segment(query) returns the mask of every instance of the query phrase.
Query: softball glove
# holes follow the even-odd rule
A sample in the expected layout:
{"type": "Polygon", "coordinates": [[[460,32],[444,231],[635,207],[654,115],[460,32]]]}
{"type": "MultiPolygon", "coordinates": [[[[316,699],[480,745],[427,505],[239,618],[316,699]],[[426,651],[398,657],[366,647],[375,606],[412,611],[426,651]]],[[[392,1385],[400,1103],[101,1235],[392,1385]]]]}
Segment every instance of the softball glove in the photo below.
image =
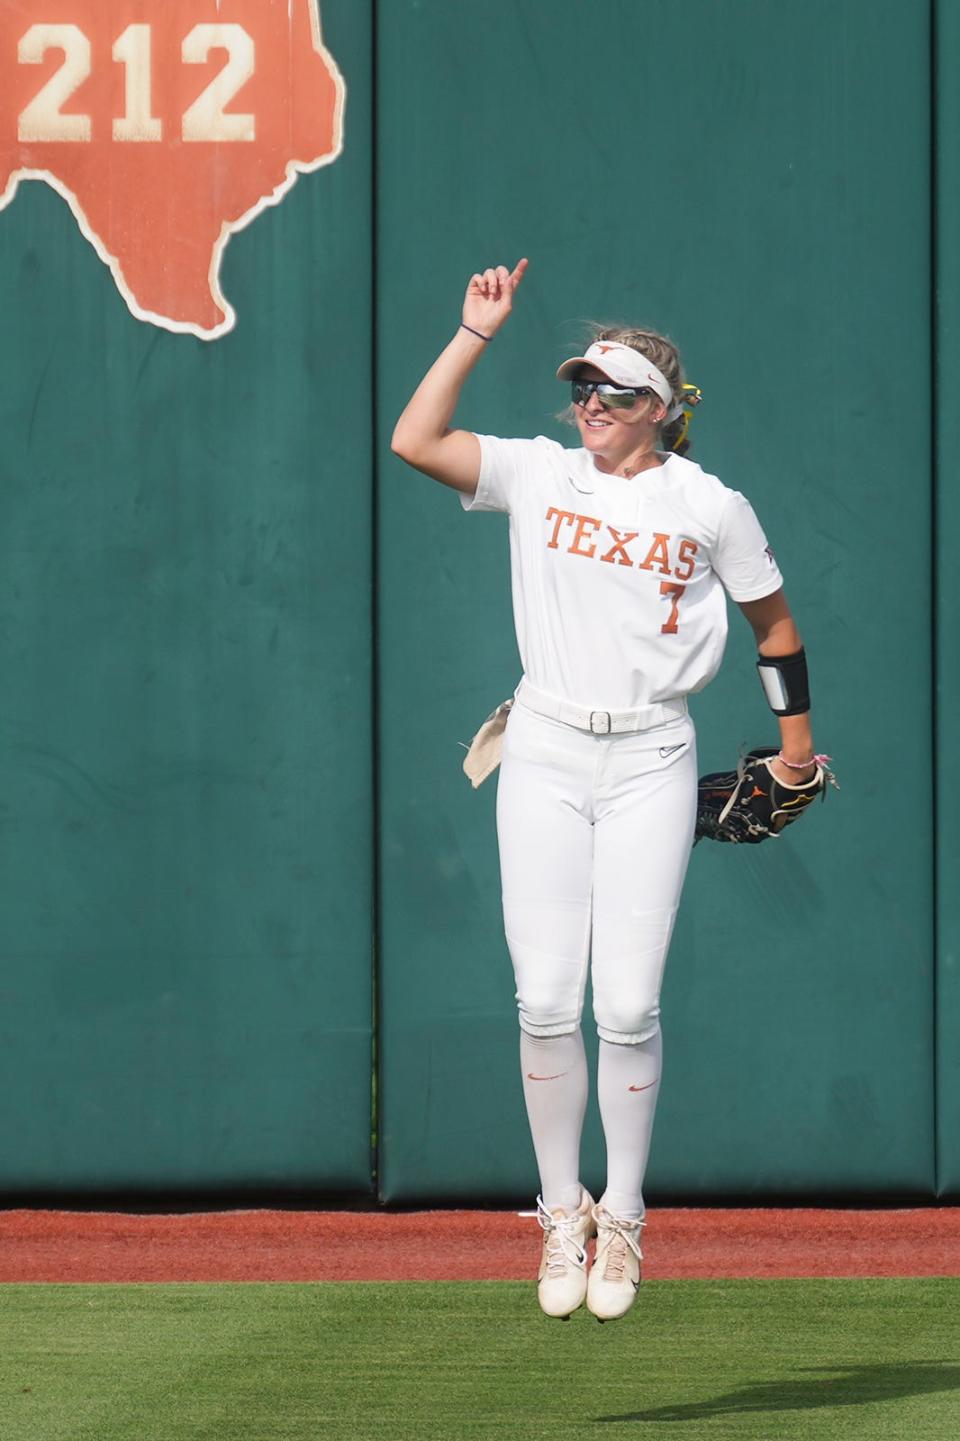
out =
{"type": "Polygon", "coordinates": [[[816,799],[824,800],[828,784],[838,788],[833,774],[827,767],[828,756],[816,756],[817,769],[814,777],[804,785],[787,786],[774,776],[769,763],[779,752],[774,748],[757,747],[742,756],[735,772],[707,774],[698,780],[697,818],[694,845],[703,838],[732,843],[757,843],[779,836],[785,828],[796,821],[816,799]]]}

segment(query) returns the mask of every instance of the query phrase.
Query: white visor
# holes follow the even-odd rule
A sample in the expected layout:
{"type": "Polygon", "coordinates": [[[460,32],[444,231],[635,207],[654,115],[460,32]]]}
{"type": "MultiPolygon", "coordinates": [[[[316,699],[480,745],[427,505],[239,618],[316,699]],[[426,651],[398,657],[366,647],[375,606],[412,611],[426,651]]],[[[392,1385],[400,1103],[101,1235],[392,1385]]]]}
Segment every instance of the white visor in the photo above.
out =
{"type": "Polygon", "coordinates": [[[646,357],[632,347],[620,343],[600,341],[592,343],[584,355],[567,360],[558,368],[557,377],[562,380],[573,380],[582,365],[590,365],[603,373],[615,384],[630,387],[644,387],[653,390],[670,410],[670,419],[675,418],[681,407],[674,405],[672,388],[663,373],[646,357]]]}

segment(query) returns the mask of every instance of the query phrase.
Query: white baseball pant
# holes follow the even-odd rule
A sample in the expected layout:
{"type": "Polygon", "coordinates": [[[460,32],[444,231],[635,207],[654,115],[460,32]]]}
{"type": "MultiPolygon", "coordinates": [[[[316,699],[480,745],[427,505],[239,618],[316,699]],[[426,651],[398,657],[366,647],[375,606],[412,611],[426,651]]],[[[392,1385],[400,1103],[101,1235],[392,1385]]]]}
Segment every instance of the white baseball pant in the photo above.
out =
{"type": "Polygon", "coordinates": [[[697,762],[694,726],[687,715],[653,729],[614,735],[595,735],[532,711],[517,700],[506,727],[498,788],[497,815],[505,929],[516,978],[520,1025],[529,1036],[546,1038],[573,1033],[580,1024],[588,967],[592,959],[593,1009],[600,1038],[615,1044],[635,1045],[658,1034],[662,975],[693,840],[696,809],[697,762]]]}

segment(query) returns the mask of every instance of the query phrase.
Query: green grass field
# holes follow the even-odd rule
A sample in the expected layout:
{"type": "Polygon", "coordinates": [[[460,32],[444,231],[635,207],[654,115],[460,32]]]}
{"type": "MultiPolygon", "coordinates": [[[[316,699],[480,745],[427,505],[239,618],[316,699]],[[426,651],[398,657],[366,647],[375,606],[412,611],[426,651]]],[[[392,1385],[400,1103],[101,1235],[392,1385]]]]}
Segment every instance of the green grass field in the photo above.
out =
{"type": "Polygon", "coordinates": [[[0,1438],[4,1441],[416,1441],[581,1441],[585,1438],[747,1438],[751,1441],[792,1441],[796,1438],[860,1438],[869,1441],[956,1441],[960,1434],[960,1279],[647,1282],[629,1318],[602,1327],[583,1311],[564,1324],[541,1317],[532,1285],[519,1283],[158,1285],[29,1285],[0,1287],[0,1438]]]}

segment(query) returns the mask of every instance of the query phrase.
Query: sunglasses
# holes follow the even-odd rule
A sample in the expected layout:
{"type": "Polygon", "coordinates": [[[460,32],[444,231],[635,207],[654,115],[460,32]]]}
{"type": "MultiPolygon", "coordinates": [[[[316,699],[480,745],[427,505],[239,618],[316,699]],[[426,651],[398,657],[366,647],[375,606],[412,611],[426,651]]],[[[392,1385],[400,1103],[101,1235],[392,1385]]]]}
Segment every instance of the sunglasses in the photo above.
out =
{"type": "Polygon", "coordinates": [[[586,380],[572,380],[572,401],[574,405],[584,406],[595,393],[603,409],[631,409],[639,399],[655,393],[647,387],[622,387],[608,381],[586,380]]]}

